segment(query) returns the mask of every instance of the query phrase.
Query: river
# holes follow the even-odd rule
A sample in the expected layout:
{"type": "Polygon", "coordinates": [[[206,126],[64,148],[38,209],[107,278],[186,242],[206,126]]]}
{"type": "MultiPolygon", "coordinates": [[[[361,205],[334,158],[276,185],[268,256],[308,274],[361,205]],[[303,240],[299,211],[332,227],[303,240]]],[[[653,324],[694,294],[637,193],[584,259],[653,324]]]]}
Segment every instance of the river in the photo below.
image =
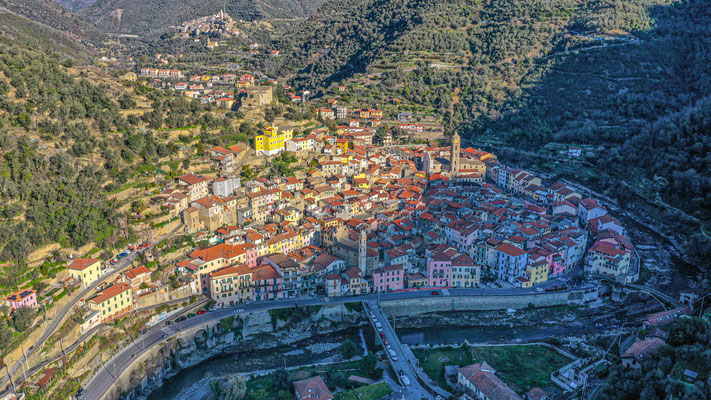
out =
{"type": "MultiPolygon", "coordinates": [[[[210,392],[210,382],[214,379],[226,378],[233,374],[319,363],[332,362],[340,357],[340,344],[347,339],[352,340],[359,349],[357,354],[362,354],[362,340],[360,327],[324,336],[318,336],[286,346],[274,349],[256,350],[227,353],[210,358],[192,367],[180,371],[176,374],[165,379],[162,386],[153,391],[146,399],[151,400],[197,400],[205,398],[210,392]]],[[[368,330],[364,330],[367,343],[373,343],[373,334],[368,335],[368,330]]]]}
{"type": "Polygon", "coordinates": [[[697,285],[702,280],[700,268],[687,262],[670,241],[657,231],[640,222],[632,216],[611,209],[611,215],[618,219],[628,232],[633,244],[634,244],[641,259],[641,265],[640,282],[644,284],[673,295],[684,289],[697,285]]]}

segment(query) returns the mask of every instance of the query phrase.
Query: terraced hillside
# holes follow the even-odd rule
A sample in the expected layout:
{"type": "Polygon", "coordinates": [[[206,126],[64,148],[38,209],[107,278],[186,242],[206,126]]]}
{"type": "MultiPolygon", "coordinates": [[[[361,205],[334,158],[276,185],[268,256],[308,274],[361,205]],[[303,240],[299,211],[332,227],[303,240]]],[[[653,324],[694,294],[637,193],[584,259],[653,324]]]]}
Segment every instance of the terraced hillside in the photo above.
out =
{"type": "Polygon", "coordinates": [[[477,1],[363,0],[353,3],[331,2],[320,9],[319,13],[274,42],[287,55],[278,60],[265,60],[260,68],[290,77],[296,86],[319,88],[326,93],[337,84],[352,82],[380,102],[399,97],[439,112],[449,133],[456,129],[479,146],[491,146],[525,166],[538,166],[540,158],[551,159],[546,146],[565,145],[589,146],[584,165],[567,170],[556,163],[549,163],[551,172],[574,178],[615,195],[639,195],[657,209],[649,214],[656,216],[672,235],[694,236],[689,247],[709,249],[709,238],[700,227],[711,222],[711,182],[708,178],[710,141],[705,125],[711,91],[711,72],[707,67],[709,63],[711,3],[699,0],[672,1],[662,0],[483,0],[477,1]]]}

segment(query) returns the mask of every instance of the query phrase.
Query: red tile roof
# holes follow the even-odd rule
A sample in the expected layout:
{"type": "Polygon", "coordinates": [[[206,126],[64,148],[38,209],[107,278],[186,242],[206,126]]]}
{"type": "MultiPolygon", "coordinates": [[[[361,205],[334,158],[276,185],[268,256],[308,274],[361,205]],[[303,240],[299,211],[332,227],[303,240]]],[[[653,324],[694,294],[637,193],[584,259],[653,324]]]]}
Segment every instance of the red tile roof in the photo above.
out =
{"type": "Polygon", "coordinates": [[[86,258],[80,258],[75,260],[70,264],[68,268],[71,269],[81,271],[99,261],[98,259],[86,258]]]}
{"type": "Polygon", "coordinates": [[[131,290],[131,286],[124,283],[121,283],[116,285],[111,286],[101,292],[93,298],[89,300],[94,303],[99,304],[124,292],[131,290]]]}
{"type": "Polygon", "coordinates": [[[491,400],[522,400],[522,398],[495,375],[495,370],[485,362],[479,363],[457,369],[461,375],[470,382],[487,398],[491,400]]]}
{"type": "Polygon", "coordinates": [[[320,376],[316,376],[311,378],[294,382],[296,397],[299,400],[329,400],[333,399],[333,396],[320,376]]]}

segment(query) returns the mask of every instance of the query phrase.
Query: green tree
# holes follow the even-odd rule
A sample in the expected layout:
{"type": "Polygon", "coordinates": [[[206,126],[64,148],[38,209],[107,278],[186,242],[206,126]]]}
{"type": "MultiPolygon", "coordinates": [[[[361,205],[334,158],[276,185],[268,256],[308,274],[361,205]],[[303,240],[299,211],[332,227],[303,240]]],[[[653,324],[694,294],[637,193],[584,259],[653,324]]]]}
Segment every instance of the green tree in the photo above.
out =
{"type": "Polygon", "coordinates": [[[278,368],[274,373],[274,386],[279,390],[288,390],[291,385],[288,375],[287,371],[283,368],[278,368]]]}
{"type": "Polygon", "coordinates": [[[29,307],[22,307],[14,311],[12,320],[15,328],[18,332],[23,332],[29,328],[34,320],[35,314],[34,310],[29,307]]]}
{"type": "Polygon", "coordinates": [[[362,358],[360,362],[360,371],[364,374],[369,376],[373,376],[376,372],[377,366],[377,357],[373,353],[369,351],[367,355],[362,358]]]}
{"type": "Polygon", "coordinates": [[[349,339],[346,339],[342,344],[340,349],[342,354],[344,358],[349,359],[353,358],[356,354],[356,346],[354,342],[349,339]]]}
{"type": "Polygon", "coordinates": [[[679,318],[670,328],[667,341],[668,344],[675,347],[685,345],[689,345],[697,343],[708,343],[711,335],[710,334],[709,324],[706,320],[698,318],[679,318]]]}
{"type": "Polygon", "coordinates": [[[122,109],[130,109],[136,107],[136,102],[132,96],[126,93],[119,98],[119,104],[122,109]]]}
{"type": "Polygon", "coordinates": [[[212,381],[210,386],[212,390],[215,399],[220,400],[242,400],[247,398],[247,389],[245,380],[240,376],[236,376],[219,383],[216,381],[212,381]]]}
{"type": "Polygon", "coordinates": [[[10,327],[5,323],[1,323],[0,326],[0,350],[4,351],[8,345],[12,342],[13,337],[13,333],[10,327]]]}

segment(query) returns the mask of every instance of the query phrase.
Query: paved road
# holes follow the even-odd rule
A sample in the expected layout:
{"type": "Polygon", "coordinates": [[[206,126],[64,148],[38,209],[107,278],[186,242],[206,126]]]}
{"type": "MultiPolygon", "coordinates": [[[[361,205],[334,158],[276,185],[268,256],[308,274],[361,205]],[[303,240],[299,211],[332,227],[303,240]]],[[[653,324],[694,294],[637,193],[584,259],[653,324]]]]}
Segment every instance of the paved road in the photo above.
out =
{"type": "Polygon", "coordinates": [[[380,329],[384,335],[396,357],[391,355],[385,345],[383,340],[380,336],[380,331],[376,332],[376,339],[384,348],[386,355],[400,382],[404,384],[401,392],[408,399],[432,399],[434,398],[418,380],[417,376],[404,351],[395,331],[376,301],[371,300],[364,303],[368,311],[372,311],[374,317],[368,316],[373,326],[377,323],[381,324],[380,329]],[[407,377],[410,385],[403,383],[403,376],[407,377]]]}
{"type": "MultiPolygon", "coordinates": [[[[49,326],[35,343],[26,351],[24,356],[13,365],[10,369],[13,375],[19,370],[24,362],[24,357],[28,358],[41,347],[60,325],[64,319],[72,310],[75,304],[81,299],[89,295],[101,283],[112,278],[126,269],[135,261],[140,252],[134,251],[120,260],[111,271],[105,274],[99,279],[93,282],[86,288],[68,304],[57,313],[49,326]]],[[[159,243],[175,234],[182,226],[182,224],[174,230],[153,243],[147,249],[154,247],[159,243]]],[[[1,387],[5,387],[9,382],[9,378],[6,374],[0,382],[1,387]]],[[[18,378],[17,382],[23,381],[18,378]]]]}
{"type": "MultiPolygon", "coordinates": [[[[19,360],[10,368],[13,375],[21,366],[24,361],[24,357],[29,358],[35,351],[41,347],[54,332],[64,320],[79,300],[87,296],[102,282],[106,279],[112,278],[116,274],[120,272],[132,264],[138,256],[138,252],[134,252],[125,257],[118,263],[112,271],[104,275],[99,279],[92,283],[56,314],[50,324],[37,341],[25,352],[25,356],[19,360]]],[[[8,377],[6,374],[1,382],[4,387],[8,382],[8,377]]],[[[23,381],[18,378],[18,382],[23,381]]]]}
{"type": "MultiPolygon", "coordinates": [[[[392,300],[431,297],[431,290],[419,290],[417,291],[374,294],[369,294],[358,296],[350,296],[325,299],[316,298],[310,299],[295,299],[261,302],[220,309],[167,326],[162,323],[150,329],[146,333],[119,352],[97,372],[85,386],[85,399],[101,399],[109,389],[120,372],[126,370],[135,358],[152,347],[165,341],[180,331],[222,319],[229,316],[249,312],[302,306],[336,304],[374,300],[385,301],[392,300]]],[[[483,288],[479,289],[448,289],[449,296],[514,295],[529,295],[536,292],[532,289],[496,289],[483,288]]]]}

